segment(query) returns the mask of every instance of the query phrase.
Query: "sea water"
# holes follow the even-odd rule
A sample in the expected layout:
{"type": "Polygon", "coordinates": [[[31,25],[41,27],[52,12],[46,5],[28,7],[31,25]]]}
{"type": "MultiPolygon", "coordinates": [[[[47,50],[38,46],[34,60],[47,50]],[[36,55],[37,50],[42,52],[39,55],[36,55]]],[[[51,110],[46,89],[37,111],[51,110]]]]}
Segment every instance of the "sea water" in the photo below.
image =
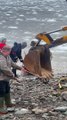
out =
{"type": "MultiPolygon", "coordinates": [[[[62,27],[67,25],[67,4],[66,0],[6,0],[0,0],[0,37],[4,36],[5,37],[7,38],[7,43],[12,46],[14,42],[21,42],[26,41],[28,45],[27,47],[28,48],[23,50],[23,54],[25,55],[27,51],[30,46],[30,42],[33,40],[35,40],[35,37],[38,33],[47,32],[53,31],[58,29],[62,28],[62,27]]],[[[59,55],[67,61],[65,58],[67,57],[67,53],[66,55],[67,49],[67,44],[50,49],[53,55],[53,57],[57,55],[59,56],[59,55]],[[63,57],[64,56],[66,57],[63,57]]],[[[57,32],[59,33],[52,34],[50,35],[54,38],[52,39],[57,39],[58,37],[62,37],[63,35],[67,35],[67,32],[57,32]]],[[[59,62],[61,61],[60,56],[56,61],[56,57],[54,60],[54,62],[58,61],[59,58],[59,62]]],[[[66,62],[64,62],[64,64],[62,62],[60,63],[64,65],[64,68],[66,66],[66,62]]],[[[58,66],[55,64],[54,64],[54,65],[58,66]]]]}

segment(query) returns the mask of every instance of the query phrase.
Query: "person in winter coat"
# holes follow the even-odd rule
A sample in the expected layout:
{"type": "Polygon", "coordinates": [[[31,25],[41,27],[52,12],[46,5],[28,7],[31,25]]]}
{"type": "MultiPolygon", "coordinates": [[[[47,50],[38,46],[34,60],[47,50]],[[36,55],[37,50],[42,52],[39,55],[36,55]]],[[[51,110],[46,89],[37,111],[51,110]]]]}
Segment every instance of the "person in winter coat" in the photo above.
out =
{"type": "MultiPolygon", "coordinates": [[[[24,49],[27,45],[27,43],[25,42],[21,43],[23,44],[15,42],[13,47],[12,48],[10,55],[11,59],[15,62],[17,62],[19,58],[20,62],[23,62],[23,59],[21,53],[23,48],[24,49]]],[[[14,67],[12,70],[15,76],[17,77],[16,70],[14,67]]]]}
{"type": "Polygon", "coordinates": [[[5,114],[9,113],[8,112],[8,108],[10,108],[14,106],[14,104],[12,104],[10,94],[10,87],[9,83],[10,79],[17,79],[13,73],[11,69],[11,67],[13,67],[19,70],[22,70],[22,67],[20,67],[13,62],[9,55],[10,55],[11,49],[9,46],[5,45],[3,45],[3,46],[0,50],[0,115],[5,114]],[[6,107],[4,107],[4,102],[5,104],[6,107]]]}

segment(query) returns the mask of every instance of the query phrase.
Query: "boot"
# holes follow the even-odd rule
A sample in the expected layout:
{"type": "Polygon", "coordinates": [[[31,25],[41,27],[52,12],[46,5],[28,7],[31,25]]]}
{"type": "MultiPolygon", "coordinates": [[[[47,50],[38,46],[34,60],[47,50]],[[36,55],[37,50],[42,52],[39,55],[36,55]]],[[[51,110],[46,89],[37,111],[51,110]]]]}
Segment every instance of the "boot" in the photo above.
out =
{"type": "Polygon", "coordinates": [[[14,109],[15,105],[15,103],[14,105],[11,101],[10,93],[9,93],[5,95],[5,103],[7,107],[8,112],[13,112],[15,108],[14,109]]]}
{"type": "Polygon", "coordinates": [[[10,93],[9,93],[5,95],[5,103],[7,107],[14,107],[16,105],[12,103],[11,100],[10,93]]]}
{"type": "Polygon", "coordinates": [[[0,97],[0,115],[2,115],[3,113],[3,115],[8,113],[8,112],[4,106],[4,97],[0,97]]]}

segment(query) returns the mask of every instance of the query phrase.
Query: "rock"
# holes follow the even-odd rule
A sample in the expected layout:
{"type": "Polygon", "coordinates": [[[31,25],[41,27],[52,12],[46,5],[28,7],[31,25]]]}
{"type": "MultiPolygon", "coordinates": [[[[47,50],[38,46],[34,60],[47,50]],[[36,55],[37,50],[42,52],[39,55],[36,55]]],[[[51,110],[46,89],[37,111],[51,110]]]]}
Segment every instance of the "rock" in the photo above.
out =
{"type": "Polygon", "coordinates": [[[67,83],[66,83],[62,85],[64,87],[62,88],[67,88],[67,83]]]}
{"type": "Polygon", "coordinates": [[[5,115],[1,115],[0,118],[0,120],[9,120],[9,118],[12,119],[14,118],[13,114],[9,113],[5,115]]]}
{"type": "Polygon", "coordinates": [[[53,111],[49,111],[48,114],[50,116],[56,116],[57,114],[57,112],[53,111]]]}
{"type": "Polygon", "coordinates": [[[23,108],[17,108],[15,113],[16,115],[20,115],[29,113],[31,112],[27,109],[23,108]]]}
{"type": "Polygon", "coordinates": [[[63,113],[65,114],[63,115],[67,115],[67,111],[63,113]]]}
{"type": "Polygon", "coordinates": [[[47,112],[47,108],[40,109],[37,107],[33,109],[32,108],[32,112],[36,114],[39,114],[47,112]]]}
{"type": "Polygon", "coordinates": [[[60,93],[56,91],[53,91],[52,94],[52,96],[56,96],[56,97],[60,96],[60,93]]]}
{"type": "Polygon", "coordinates": [[[65,91],[61,93],[61,95],[62,99],[67,101],[67,91],[65,91]]]}
{"type": "Polygon", "coordinates": [[[67,120],[67,116],[66,116],[64,120],[67,120]]]}
{"type": "Polygon", "coordinates": [[[60,112],[58,111],[63,112],[67,111],[67,106],[64,106],[60,107],[54,108],[55,111],[60,112]]]}
{"type": "Polygon", "coordinates": [[[8,107],[7,110],[9,112],[14,112],[15,111],[15,107],[8,107]]]}
{"type": "Polygon", "coordinates": [[[44,113],[42,116],[42,118],[46,118],[44,119],[47,120],[49,119],[48,113],[44,113]]]}

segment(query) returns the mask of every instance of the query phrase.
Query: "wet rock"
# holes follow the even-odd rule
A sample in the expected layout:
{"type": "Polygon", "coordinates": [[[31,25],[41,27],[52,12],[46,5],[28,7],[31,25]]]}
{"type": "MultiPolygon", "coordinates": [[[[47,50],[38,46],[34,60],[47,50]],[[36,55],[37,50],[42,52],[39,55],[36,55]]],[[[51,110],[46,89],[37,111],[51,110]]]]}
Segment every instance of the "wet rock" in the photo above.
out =
{"type": "Polygon", "coordinates": [[[45,120],[49,120],[49,118],[48,113],[44,113],[42,116],[42,118],[45,118],[45,120]]]}
{"type": "Polygon", "coordinates": [[[31,103],[30,105],[30,109],[33,109],[39,106],[38,105],[37,103],[31,103]]]}
{"type": "Polygon", "coordinates": [[[67,91],[65,91],[61,93],[61,95],[62,99],[67,101],[67,91]]]}
{"type": "Polygon", "coordinates": [[[37,107],[33,109],[32,108],[32,112],[36,114],[39,114],[47,112],[47,108],[41,109],[42,108],[37,108],[37,107]]]}
{"type": "Polygon", "coordinates": [[[56,96],[56,97],[60,96],[60,93],[56,91],[53,91],[52,94],[52,96],[56,96]]]}
{"type": "Polygon", "coordinates": [[[17,108],[15,111],[15,115],[20,115],[29,113],[31,112],[27,109],[23,108],[17,108]]]}
{"type": "Polygon", "coordinates": [[[49,111],[48,114],[50,116],[56,116],[58,113],[54,111],[49,111]]]}
{"type": "Polygon", "coordinates": [[[13,114],[9,113],[5,115],[1,115],[0,118],[0,120],[9,120],[10,117],[10,120],[14,118],[13,114]]]}
{"type": "Polygon", "coordinates": [[[64,120],[67,120],[67,118],[66,116],[64,120]]]}
{"type": "Polygon", "coordinates": [[[67,111],[63,113],[65,114],[63,115],[67,115],[67,111]]]}
{"type": "Polygon", "coordinates": [[[67,111],[67,106],[64,106],[60,107],[54,108],[54,111],[60,112],[58,111],[63,112],[67,111]]]}
{"type": "Polygon", "coordinates": [[[66,83],[62,85],[63,88],[67,88],[67,83],[66,83]]]}

